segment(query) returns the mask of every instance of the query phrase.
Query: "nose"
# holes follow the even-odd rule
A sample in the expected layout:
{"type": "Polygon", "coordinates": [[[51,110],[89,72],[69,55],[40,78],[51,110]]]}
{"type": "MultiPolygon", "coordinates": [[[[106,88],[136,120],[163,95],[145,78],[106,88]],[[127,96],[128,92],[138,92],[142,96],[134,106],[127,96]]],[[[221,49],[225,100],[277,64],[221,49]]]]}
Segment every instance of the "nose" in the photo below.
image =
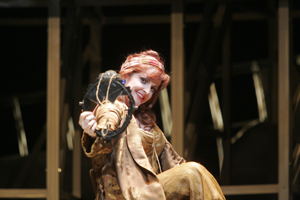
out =
{"type": "Polygon", "coordinates": [[[145,94],[147,95],[151,94],[151,85],[147,85],[144,89],[145,94]]]}

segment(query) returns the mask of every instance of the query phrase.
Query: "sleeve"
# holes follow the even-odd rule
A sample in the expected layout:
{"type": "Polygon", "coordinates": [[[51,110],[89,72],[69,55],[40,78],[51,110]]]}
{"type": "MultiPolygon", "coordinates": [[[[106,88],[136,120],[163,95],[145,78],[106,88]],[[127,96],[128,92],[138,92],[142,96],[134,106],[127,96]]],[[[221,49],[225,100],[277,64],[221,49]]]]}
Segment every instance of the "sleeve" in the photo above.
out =
{"type": "Polygon", "coordinates": [[[162,171],[165,171],[169,169],[177,166],[186,162],[186,161],[183,157],[179,156],[170,143],[169,143],[166,138],[166,142],[163,150],[160,156],[160,160],[162,171]]]}
{"type": "MultiPolygon", "coordinates": [[[[98,130],[106,126],[103,125],[103,121],[106,122],[106,117],[104,117],[106,112],[108,111],[109,115],[113,120],[114,118],[114,126],[110,126],[110,130],[112,131],[120,125],[124,123],[126,112],[125,112],[127,108],[125,104],[117,100],[114,104],[110,102],[106,102],[105,101],[104,106],[97,106],[94,111],[97,123],[98,124],[96,129],[98,130]]],[[[106,141],[99,137],[94,138],[90,137],[87,133],[84,132],[81,141],[82,147],[85,154],[89,157],[95,157],[96,155],[103,154],[107,154],[111,152],[113,148],[115,139],[114,139],[108,144],[107,145],[106,141]]]]}
{"type": "Polygon", "coordinates": [[[160,154],[159,152],[159,160],[161,167],[162,171],[165,171],[169,169],[177,166],[186,162],[186,161],[183,157],[179,156],[177,152],[175,151],[173,147],[169,142],[162,131],[161,131],[159,127],[155,124],[153,128],[156,132],[160,132],[160,134],[162,137],[162,138],[164,145],[162,150],[160,154]]]}
{"type": "Polygon", "coordinates": [[[81,139],[81,143],[83,150],[87,157],[93,157],[100,154],[107,154],[111,152],[113,148],[114,140],[113,138],[112,142],[107,145],[105,141],[101,138],[99,137],[93,138],[84,132],[81,139]]]}

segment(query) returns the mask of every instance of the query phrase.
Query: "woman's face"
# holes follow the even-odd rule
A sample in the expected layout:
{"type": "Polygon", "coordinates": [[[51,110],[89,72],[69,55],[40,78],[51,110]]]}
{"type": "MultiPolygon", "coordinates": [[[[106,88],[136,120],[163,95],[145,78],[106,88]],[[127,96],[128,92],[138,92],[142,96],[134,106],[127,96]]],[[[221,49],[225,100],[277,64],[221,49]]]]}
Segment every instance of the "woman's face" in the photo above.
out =
{"type": "Polygon", "coordinates": [[[131,90],[131,93],[135,102],[135,106],[138,106],[150,100],[155,91],[157,91],[158,87],[160,86],[161,82],[160,80],[152,80],[148,77],[146,73],[141,72],[139,73],[133,73],[126,78],[125,86],[127,87],[129,86],[131,90]]]}

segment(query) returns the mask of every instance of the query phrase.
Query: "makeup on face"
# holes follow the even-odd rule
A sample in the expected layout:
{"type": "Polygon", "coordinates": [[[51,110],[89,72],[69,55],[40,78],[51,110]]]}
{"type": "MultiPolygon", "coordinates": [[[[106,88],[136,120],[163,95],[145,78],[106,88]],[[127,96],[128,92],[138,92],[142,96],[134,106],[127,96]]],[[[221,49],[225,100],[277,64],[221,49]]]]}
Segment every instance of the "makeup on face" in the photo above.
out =
{"type": "Polygon", "coordinates": [[[135,102],[135,106],[138,106],[146,102],[151,99],[152,95],[156,92],[161,82],[160,80],[154,80],[149,78],[146,73],[141,72],[139,73],[134,73],[127,77],[126,79],[125,86],[127,87],[129,86],[131,90],[131,93],[133,97],[135,102]]]}

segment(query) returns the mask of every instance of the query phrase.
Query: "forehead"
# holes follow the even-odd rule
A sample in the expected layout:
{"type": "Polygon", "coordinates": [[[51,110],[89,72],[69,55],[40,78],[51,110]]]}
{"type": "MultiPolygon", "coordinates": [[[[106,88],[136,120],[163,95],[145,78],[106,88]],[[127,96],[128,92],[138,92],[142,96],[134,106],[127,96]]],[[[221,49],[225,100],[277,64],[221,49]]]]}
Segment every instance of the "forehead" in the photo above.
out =
{"type": "Polygon", "coordinates": [[[157,77],[160,77],[156,75],[156,76],[152,74],[154,73],[149,73],[148,71],[146,72],[139,72],[135,74],[138,75],[138,76],[146,78],[155,85],[159,86],[161,84],[161,80],[157,77]]]}

